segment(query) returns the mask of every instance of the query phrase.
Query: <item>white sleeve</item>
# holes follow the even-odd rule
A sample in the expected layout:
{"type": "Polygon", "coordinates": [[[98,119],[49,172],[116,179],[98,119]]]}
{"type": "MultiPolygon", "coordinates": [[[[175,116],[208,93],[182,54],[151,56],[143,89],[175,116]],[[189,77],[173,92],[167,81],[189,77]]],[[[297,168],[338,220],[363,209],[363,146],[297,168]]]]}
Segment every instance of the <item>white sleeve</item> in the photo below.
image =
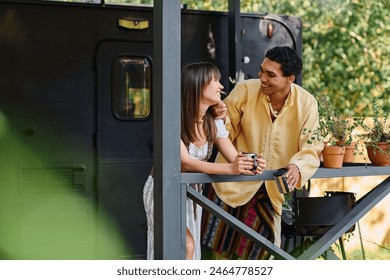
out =
{"type": "Polygon", "coordinates": [[[217,138],[227,138],[229,134],[224,123],[222,119],[215,119],[215,121],[217,129],[217,138]]]}

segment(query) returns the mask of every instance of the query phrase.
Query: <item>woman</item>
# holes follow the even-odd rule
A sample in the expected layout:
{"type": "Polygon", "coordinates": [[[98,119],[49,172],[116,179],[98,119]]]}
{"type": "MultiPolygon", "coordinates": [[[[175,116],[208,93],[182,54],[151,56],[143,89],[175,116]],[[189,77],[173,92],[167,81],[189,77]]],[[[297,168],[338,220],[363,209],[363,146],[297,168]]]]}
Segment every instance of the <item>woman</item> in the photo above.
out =
{"type": "MultiPolygon", "coordinates": [[[[199,63],[189,64],[184,67],[182,71],[181,86],[181,166],[182,172],[198,172],[212,174],[243,174],[250,175],[261,173],[265,166],[265,161],[259,156],[257,160],[257,169],[252,171],[254,164],[253,159],[248,158],[237,152],[233,145],[228,138],[228,133],[221,119],[216,119],[209,108],[214,105],[218,104],[221,100],[220,95],[223,88],[219,81],[220,77],[220,71],[213,63],[203,62],[199,63]],[[206,162],[211,154],[214,143],[228,163],[218,163],[206,162]]],[[[192,200],[187,198],[186,259],[201,259],[200,246],[200,226],[202,214],[202,208],[194,204],[192,200]]],[[[144,202],[148,225],[148,246],[147,259],[154,259],[154,232],[153,209],[154,205],[153,200],[153,179],[152,174],[148,178],[144,188],[144,202]]],[[[201,192],[203,187],[201,184],[193,184],[192,187],[201,192]]]]}

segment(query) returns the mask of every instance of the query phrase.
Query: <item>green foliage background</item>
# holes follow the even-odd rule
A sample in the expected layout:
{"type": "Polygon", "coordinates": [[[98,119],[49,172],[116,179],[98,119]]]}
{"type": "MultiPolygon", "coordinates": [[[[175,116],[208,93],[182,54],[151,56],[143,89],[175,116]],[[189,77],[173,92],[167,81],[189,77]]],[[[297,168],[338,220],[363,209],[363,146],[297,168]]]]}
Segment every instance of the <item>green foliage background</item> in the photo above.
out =
{"type": "MultiPolygon", "coordinates": [[[[303,86],[316,96],[322,93],[328,95],[337,108],[347,115],[362,116],[372,116],[371,104],[375,98],[383,110],[381,114],[388,115],[390,111],[390,68],[389,64],[390,42],[390,0],[278,0],[240,0],[241,12],[283,14],[301,16],[303,23],[303,59],[304,63],[303,78],[303,86]]],[[[207,0],[203,1],[181,0],[190,9],[227,11],[228,5],[228,0],[207,0]]],[[[153,3],[149,0],[111,0],[117,3],[153,3]]]]}

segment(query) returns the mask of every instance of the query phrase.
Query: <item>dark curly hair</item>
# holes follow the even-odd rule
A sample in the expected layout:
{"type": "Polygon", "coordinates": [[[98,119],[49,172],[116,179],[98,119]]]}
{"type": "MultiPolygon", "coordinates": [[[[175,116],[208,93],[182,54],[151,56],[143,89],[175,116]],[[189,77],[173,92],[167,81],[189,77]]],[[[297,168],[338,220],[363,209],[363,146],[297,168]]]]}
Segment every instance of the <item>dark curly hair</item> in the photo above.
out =
{"type": "Polygon", "coordinates": [[[297,55],[296,51],[291,48],[287,46],[279,46],[267,50],[265,57],[280,64],[281,64],[282,69],[283,73],[284,76],[288,76],[295,75],[295,77],[297,77],[301,74],[302,70],[302,61],[298,54],[297,55]]]}

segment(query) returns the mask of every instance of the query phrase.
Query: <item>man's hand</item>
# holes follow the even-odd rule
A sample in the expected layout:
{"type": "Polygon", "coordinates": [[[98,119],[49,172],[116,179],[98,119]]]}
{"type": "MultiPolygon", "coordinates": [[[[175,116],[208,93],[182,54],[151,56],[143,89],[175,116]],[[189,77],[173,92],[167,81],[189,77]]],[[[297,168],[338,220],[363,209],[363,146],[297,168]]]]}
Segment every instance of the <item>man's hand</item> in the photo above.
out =
{"type": "Polygon", "coordinates": [[[210,107],[212,113],[216,118],[223,119],[225,123],[226,120],[227,110],[226,104],[222,101],[219,102],[219,103],[210,107]]]}
{"type": "Polygon", "coordinates": [[[289,164],[287,167],[288,171],[286,174],[286,181],[289,187],[290,191],[294,190],[299,182],[301,177],[300,171],[298,167],[294,164],[289,164]]]}

